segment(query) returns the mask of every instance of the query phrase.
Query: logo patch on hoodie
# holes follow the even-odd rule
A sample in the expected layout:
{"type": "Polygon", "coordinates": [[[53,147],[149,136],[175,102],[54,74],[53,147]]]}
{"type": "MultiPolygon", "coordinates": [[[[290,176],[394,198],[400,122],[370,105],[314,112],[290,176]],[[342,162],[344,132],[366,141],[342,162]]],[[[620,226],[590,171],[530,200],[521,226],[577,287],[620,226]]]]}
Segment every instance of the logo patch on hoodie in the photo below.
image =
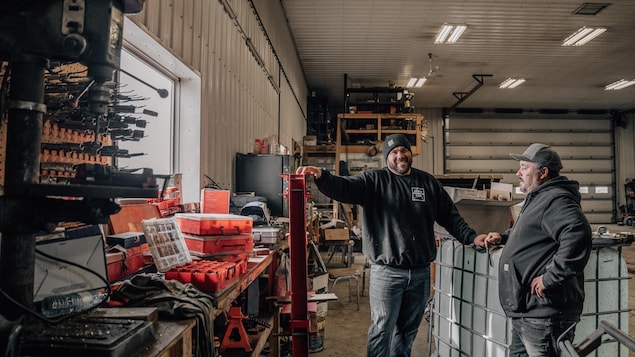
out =
{"type": "Polygon", "coordinates": [[[424,188],[414,187],[411,188],[412,192],[412,201],[426,202],[425,201],[425,192],[424,188]]]}

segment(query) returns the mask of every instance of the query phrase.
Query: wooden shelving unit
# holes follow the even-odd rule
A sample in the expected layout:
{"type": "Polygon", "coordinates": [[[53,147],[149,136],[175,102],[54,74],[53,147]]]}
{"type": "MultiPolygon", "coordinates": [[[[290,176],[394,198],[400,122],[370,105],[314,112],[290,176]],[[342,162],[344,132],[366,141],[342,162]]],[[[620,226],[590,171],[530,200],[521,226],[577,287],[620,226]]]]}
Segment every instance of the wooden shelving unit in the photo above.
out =
{"type": "MultiPolygon", "coordinates": [[[[424,128],[422,115],[413,113],[405,114],[373,113],[375,114],[338,114],[335,157],[336,166],[334,172],[339,175],[344,174],[354,175],[363,170],[383,167],[385,163],[381,152],[381,144],[387,136],[398,133],[406,135],[411,143],[411,148],[413,155],[421,154],[422,136],[424,128]],[[348,173],[342,173],[338,164],[342,161],[346,162],[348,173]]],[[[333,204],[334,218],[339,216],[338,204],[333,204]]]]}
{"type": "Polygon", "coordinates": [[[400,133],[406,135],[411,143],[413,155],[419,155],[421,150],[422,114],[338,114],[338,120],[336,142],[336,160],[339,162],[342,153],[373,153],[371,147],[384,141],[386,137],[392,134],[400,133]]]}

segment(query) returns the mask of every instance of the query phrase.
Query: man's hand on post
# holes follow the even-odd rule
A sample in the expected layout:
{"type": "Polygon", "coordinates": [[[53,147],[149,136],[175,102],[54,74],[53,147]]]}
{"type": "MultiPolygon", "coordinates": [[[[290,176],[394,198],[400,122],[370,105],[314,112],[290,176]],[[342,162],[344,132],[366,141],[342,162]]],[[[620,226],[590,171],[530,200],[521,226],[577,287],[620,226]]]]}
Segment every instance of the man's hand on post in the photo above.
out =
{"type": "Polygon", "coordinates": [[[312,175],[315,179],[319,179],[321,177],[322,173],[322,169],[314,166],[301,166],[296,169],[296,174],[312,175]]]}

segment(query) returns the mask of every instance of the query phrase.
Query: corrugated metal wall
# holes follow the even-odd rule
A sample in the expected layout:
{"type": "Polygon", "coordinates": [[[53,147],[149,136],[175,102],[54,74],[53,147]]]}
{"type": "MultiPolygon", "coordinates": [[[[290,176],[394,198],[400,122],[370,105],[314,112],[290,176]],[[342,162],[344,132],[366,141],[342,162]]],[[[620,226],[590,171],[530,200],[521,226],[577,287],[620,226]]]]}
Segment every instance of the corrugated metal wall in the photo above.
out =
{"type": "Polygon", "coordinates": [[[204,0],[179,1],[173,0],[146,1],[143,12],[129,18],[155,36],[162,44],[193,69],[201,74],[202,83],[201,134],[201,184],[206,183],[202,175],[208,175],[225,188],[233,188],[233,172],[235,153],[251,152],[255,138],[278,136],[280,143],[292,149],[292,140],[300,141],[306,131],[305,108],[308,89],[287,28],[279,2],[259,2],[239,0],[216,1],[204,0]]]}
{"type": "MultiPolygon", "coordinates": [[[[223,186],[230,189],[233,179],[233,162],[236,152],[250,152],[255,138],[278,134],[281,143],[291,149],[293,140],[300,141],[306,132],[305,105],[308,88],[278,1],[250,0],[188,1],[158,0],[146,2],[144,11],[130,18],[146,29],[178,57],[201,75],[203,85],[201,103],[201,175],[207,174],[223,186]]],[[[441,109],[418,109],[427,125],[427,134],[424,138],[422,154],[414,158],[414,166],[436,174],[468,173],[503,174],[505,182],[517,184],[515,176],[516,163],[507,159],[507,152],[520,151],[531,142],[543,140],[551,144],[565,157],[565,174],[592,188],[605,185],[609,187],[609,194],[584,193],[584,206],[592,221],[609,223],[618,205],[625,203],[623,185],[626,179],[635,177],[635,133],[633,112],[627,115],[624,128],[618,127],[613,133],[610,118],[574,121],[557,116],[549,119],[524,117],[518,120],[494,117],[462,120],[455,113],[446,124],[441,109]]]]}
{"type": "Polygon", "coordinates": [[[425,133],[422,137],[422,145],[421,154],[413,157],[413,166],[431,173],[440,175],[444,174],[443,151],[443,130],[442,109],[424,109],[418,108],[414,111],[422,115],[422,122],[426,129],[425,133]]]}

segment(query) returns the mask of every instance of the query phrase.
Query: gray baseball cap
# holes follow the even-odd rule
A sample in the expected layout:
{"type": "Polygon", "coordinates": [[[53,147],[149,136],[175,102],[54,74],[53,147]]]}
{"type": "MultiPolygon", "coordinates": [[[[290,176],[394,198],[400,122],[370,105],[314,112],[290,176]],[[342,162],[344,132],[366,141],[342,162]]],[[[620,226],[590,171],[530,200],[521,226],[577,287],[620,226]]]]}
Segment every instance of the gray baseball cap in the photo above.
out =
{"type": "Polygon", "coordinates": [[[548,167],[553,173],[557,174],[563,168],[561,160],[558,154],[547,145],[539,143],[533,143],[521,154],[514,154],[510,153],[509,155],[513,160],[520,161],[525,161],[537,163],[544,167],[548,167]]]}

